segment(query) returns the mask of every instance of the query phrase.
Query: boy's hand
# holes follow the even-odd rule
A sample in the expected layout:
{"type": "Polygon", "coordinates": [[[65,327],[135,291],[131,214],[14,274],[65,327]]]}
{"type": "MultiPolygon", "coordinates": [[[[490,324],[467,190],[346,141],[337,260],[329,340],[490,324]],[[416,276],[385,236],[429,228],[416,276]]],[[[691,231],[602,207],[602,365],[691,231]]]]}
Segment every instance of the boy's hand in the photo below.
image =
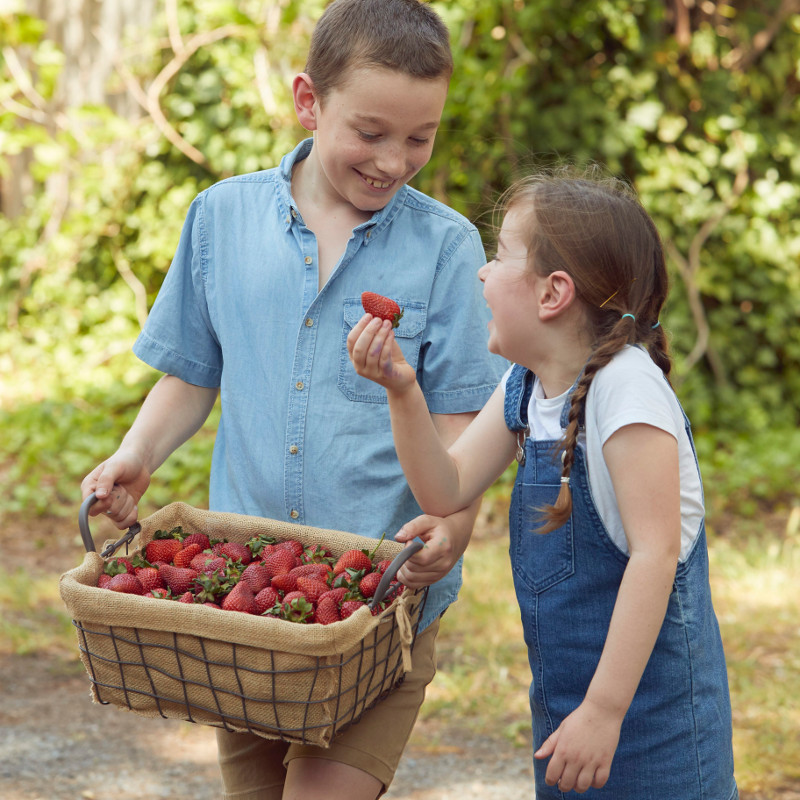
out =
{"type": "Polygon", "coordinates": [[[348,335],[347,342],[348,353],[356,371],[360,375],[394,391],[401,391],[416,381],[416,372],[406,361],[399,346],[395,340],[391,322],[382,320],[366,313],[348,335]]]}
{"type": "Polygon", "coordinates": [[[425,547],[405,562],[397,573],[400,582],[412,589],[423,588],[441,579],[450,571],[460,555],[460,551],[454,547],[456,539],[449,527],[448,519],[427,515],[422,515],[405,524],[394,537],[396,541],[406,543],[419,536],[425,543],[425,547]]]}
{"type": "Polygon", "coordinates": [[[543,759],[550,757],[545,780],[548,785],[558,785],[560,791],[565,793],[573,790],[580,794],[591,788],[601,788],[607,783],[614,754],[618,744],[622,720],[617,716],[585,700],[578,708],[572,712],[534,754],[534,758],[543,759]]]}
{"type": "Polygon", "coordinates": [[[119,451],[86,475],[81,484],[82,495],[84,499],[94,491],[98,499],[89,510],[90,517],[105,513],[120,530],[128,528],[136,522],[138,514],[138,502],[150,484],[150,474],[139,457],[131,453],[119,451]]]}

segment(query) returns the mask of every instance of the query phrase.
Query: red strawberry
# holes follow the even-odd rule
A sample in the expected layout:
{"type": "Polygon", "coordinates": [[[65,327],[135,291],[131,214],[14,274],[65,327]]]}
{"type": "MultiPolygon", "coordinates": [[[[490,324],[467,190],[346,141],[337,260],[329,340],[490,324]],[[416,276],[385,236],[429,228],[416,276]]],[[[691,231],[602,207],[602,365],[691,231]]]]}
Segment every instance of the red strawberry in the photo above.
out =
{"type": "Polygon", "coordinates": [[[200,544],[200,551],[211,548],[209,537],[206,534],[200,533],[191,533],[182,540],[182,544],[184,549],[193,544],[200,544]]]}
{"type": "Polygon", "coordinates": [[[202,549],[198,543],[194,543],[184,547],[176,553],[173,559],[173,564],[177,567],[188,567],[195,556],[201,553],[202,549]]]}
{"type": "Polygon", "coordinates": [[[144,589],[140,580],[134,574],[125,572],[112,576],[106,588],[112,591],[123,593],[142,595],[144,593],[144,589]]]}
{"type": "Polygon", "coordinates": [[[303,592],[311,603],[316,603],[324,593],[328,592],[328,587],[326,583],[317,579],[310,577],[298,577],[297,582],[298,590],[303,592]]]}
{"type": "Polygon", "coordinates": [[[391,564],[393,559],[383,559],[376,564],[375,568],[381,575],[384,574],[391,564]]]}
{"type": "Polygon", "coordinates": [[[257,614],[263,614],[273,609],[279,600],[279,596],[277,590],[271,587],[266,587],[257,594],[254,599],[257,614]]]}
{"type": "Polygon", "coordinates": [[[168,590],[165,588],[156,588],[152,590],[147,592],[143,596],[152,598],[165,599],[168,597],[168,590]]]}
{"type": "Polygon", "coordinates": [[[306,563],[295,567],[289,573],[297,578],[304,577],[313,577],[323,581],[327,580],[328,575],[332,572],[332,568],[328,564],[310,563],[306,563]]]}
{"type": "Polygon", "coordinates": [[[249,564],[252,559],[252,554],[249,548],[245,545],[235,542],[227,542],[214,546],[213,550],[216,554],[229,559],[241,561],[243,565],[249,564]]]}
{"type": "Polygon", "coordinates": [[[276,548],[276,550],[263,559],[263,563],[270,573],[272,577],[283,574],[287,574],[296,566],[294,555],[288,550],[276,548]]]}
{"type": "Polygon", "coordinates": [[[345,552],[337,561],[334,567],[334,573],[337,575],[349,569],[356,571],[364,570],[369,571],[372,569],[372,563],[367,553],[362,550],[353,549],[345,552]]]}
{"type": "Polygon", "coordinates": [[[361,296],[362,306],[366,312],[378,318],[391,321],[393,328],[397,328],[403,315],[403,311],[395,301],[373,292],[363,292],[361,296]]]}
{"type": "Polygon", "coordinates": [[[295,591],[297,588],[297,577],[289,573],[286,573],[274,576],[271,581],[271,586],[277,590],[285,593],[295,591]]]}
{"type": "Polygon", "coordinates": [[[171,538],[169,539],[154,539],[147,544],[145,550],[145,556],[148,562],[152,564],[157,561],[171,563],[174,557],[182,548],[181,542],[171,538]]]}
{"type": "Polygon", "coordinates": [[[197,574],[195,570],[187,567],[181,568],[167,564],[159,567],[159,573],[168,587],[174,595],[180,595],[188,591],[192,590],[197,574]]]}
{"type": "Polygon", "coordinates": [[[363,601],[355,600],[346,600],[341,605],[341,613],[342,619],[346,619],[354,613],[360,608],[366,605],[363,601]]]}
{"type": "Polygon", "coordinates": [[[214,602],[210,601],[207,601],[202,603],[203,606],[211,607],[212,608],[221,609],[220,605],[214,602]]]}
{"type": "Polygon", "coordinates": [[[144,567],[136,569],[136,575],[141,582],[145,592],[149,592],[154,589],[159,588],[165,588],[165,584],[157,568],[151,567],[144,567]]]}
{"type": "Polygon", "coordinates": [[[194,595],[191,591],[185,591],[178,599],[179,602],[193,604],[196,599],[194,595]]]}
{"type": "Polygon", "coordinates": [[[337,603],[333,597],[327,597],[320,600],[314,613],[313,622],[325,625],[341,620],[341,615],[339,611],[337,603]]]}
{"type": "Polygon", "coordinates": [[[246,581],[256,595],[270,584],[270,574],[266,567],[260,562],[251,562],[244,570],[241,575],[241,579],[246,581]]]}
{"type": "Polygon", "coordinates": [[[100,574],[97,585],[100,588],[107,588],[108,584],[113,577],[105,572],[100,574]]]}
{"type": "Polygon", "coordinates": [[[209,551],[204,551],[194,556],[189,565],[190,568],[195,569],[198,573],[203,572],[210,574],[217,570],[224,569],[227,563],[223,557],[219,556],[215,556],[209,551]]]}
{"type": "Polygon", "coordinates": [[[292,592],[287,595],[281,605],[280,615],[282,618],[292,622],[310,622],[313,614],[313,607],[309,601],[305,598],[301,592],[292,592]]]}
{"type": "Polygon", "coordinates": [[[302,560],[306,563],[322,563],[332,559],[332,555],[329,550],[319,545],[310,545],[312,546],[306,547],[302,555],[302,560]]]}
{"type": "Polygon", "coordinates": [[[364,597],[369,598],[373,597],[378,586],[383,576],[380,572],[371,572],[364,576],[359,583],[359,590],[364,597]]]}
{"type": "Polygon", "coordinates": [[[299,541],[293,540],[285,540],[276,544],[276,549],[286,549],[294,553],[295,556],[302,556],[304,552],[304,546],[299,541]]]}
{"type": "Polygon", "coordinates": [[[348,589],[345,587],[338,587],[340,588],[335,588],[328,591],[320,597],[320,602],[324,599],[328,597],[332,598],[337,605],[338,606],[348,593],[348,589]]]}
{"type": "Polygon", "coordinates": [[[252,590],[246,581],[240,581],[222,601],[221,605],[222,609],[251,614],[256,613],[256,606],[254,600],[255,596],[252,590]]]}
{"type": "Polygon", "coordinates": [[[105,566],[105,572],[111,576],[125,572],[133,574],[135,573],[135,568],[132,562],[129,559],[122,557],[111,559],[105,566]]]}

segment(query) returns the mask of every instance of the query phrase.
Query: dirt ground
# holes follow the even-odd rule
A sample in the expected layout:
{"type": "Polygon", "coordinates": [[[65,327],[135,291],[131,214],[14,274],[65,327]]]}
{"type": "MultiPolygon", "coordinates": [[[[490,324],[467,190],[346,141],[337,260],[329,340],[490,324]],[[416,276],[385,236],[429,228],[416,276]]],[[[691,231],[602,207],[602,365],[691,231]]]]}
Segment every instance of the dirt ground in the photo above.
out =
{"type": "MultiPolygon", "coordinates": [[[[95,705],[90,698],[89,679],[77,657],[77,644],[74,652],[17,656],[0,653],[3,698],[0,708],[0,799],[5,800],[136,800],[166,798],[177,800],[214,800],[220,796],[214,729],[175,720],[148,719],[112,706],[95,705]]],[[[531,754],[529,748],[516,748],[490,731],[480,737],[427,722],[418,725],[386,800],[507,800],[533,797],[531,754]]],[[[0,543],[6,568],[12,573],[21,565],[39,574],[58,574],[80,563],[84,554],[77,528],[66,536],[62,518],[20,523],[6,520],[0,526],[0,543]]],[[[116,538],[117,531],[105,520],[92,523],[92,532],[98,545],[108,538],[116,538]]]]}

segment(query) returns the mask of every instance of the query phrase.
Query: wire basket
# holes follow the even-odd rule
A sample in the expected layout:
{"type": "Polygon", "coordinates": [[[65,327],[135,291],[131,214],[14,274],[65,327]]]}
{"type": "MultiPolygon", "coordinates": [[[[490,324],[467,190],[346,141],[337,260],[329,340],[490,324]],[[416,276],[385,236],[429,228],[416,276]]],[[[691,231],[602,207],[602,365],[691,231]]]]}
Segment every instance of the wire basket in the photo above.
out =
{"type": "MultiPolygon", "coordinates": [[[[388,608],[374,616],[370,607],[362,607],[346,619],[331,625],[307,624],[113,592],[95,586],[105,564],[123,544],[137,552],[144,549],[156,530],[181,526],[184,530],[243,543],[260,533],[326,547],[335,557],[350,549],[374,549],[377,541],[349,533],[313,528],[261,518],[205,511],[180,503],[172,503],[141,522],[98,555],[88,529],[88,510],[95,497],[89,496],[80,509],[81,532],[87,552],[82,564],[60,576],[60,593],[76,628],[80,655],[91,682],[91,694],[94,702],[114,705],[147,717],[175,718],[284,741],[328,747],[333,737],[397,687],[411,666],[411,654],[426,593],[405,588],[388,608]]],[[[409,548],[389,540],[379,543],[375,558],[394,559],[372,601],[378,604],[397,568],[423,544],[417,539],[409,548]]]]}

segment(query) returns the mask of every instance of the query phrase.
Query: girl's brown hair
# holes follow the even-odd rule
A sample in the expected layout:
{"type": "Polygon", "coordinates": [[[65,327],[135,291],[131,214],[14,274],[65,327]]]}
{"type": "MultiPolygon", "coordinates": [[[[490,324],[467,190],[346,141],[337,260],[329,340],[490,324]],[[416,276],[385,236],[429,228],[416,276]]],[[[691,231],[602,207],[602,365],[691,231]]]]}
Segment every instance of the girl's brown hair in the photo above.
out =
{"type": "MultiPolygon", "coordinates": [[[[502,202],[506,210],[530,211],[531,219],[528,247],[529,262],[538,274],[546,275],[560,269],[570,275],[575,285],[577,297],[584,306],[593,349],[572,394],[567,427],[561,444],[564,451],[562,477],[568,479],[574,462],[580,424],[589,388],[596,374],[627,344],[644,345],[653,360],[668,378],[671,368],[667,339],[658,319],[668,291],[668,278],[663,247],[656,227],[629,185],[617,179],[603,176],[598,167],[593,167],[579,174],[567,169],[538,174],[519,182],[508,191],[502,202]]],[[[556,503],[541,509],[545,522],[538,532],[547,533],[566,523],[572,511],[572,500],[568,482],[563,480],[556,503]]]]}
{"type": "Polygon", "coordinates": [[[425,3],[418,0],[335,0],[325,10],[312,35],[305,71],[311,78],[320,101],[324,101],[331,91],[346,82],[353,66],[383,68],[398,71],[412,77],[428,79],[444,78],[449,80],[454,68],[447,28],[439,16],[425,3]]]}

